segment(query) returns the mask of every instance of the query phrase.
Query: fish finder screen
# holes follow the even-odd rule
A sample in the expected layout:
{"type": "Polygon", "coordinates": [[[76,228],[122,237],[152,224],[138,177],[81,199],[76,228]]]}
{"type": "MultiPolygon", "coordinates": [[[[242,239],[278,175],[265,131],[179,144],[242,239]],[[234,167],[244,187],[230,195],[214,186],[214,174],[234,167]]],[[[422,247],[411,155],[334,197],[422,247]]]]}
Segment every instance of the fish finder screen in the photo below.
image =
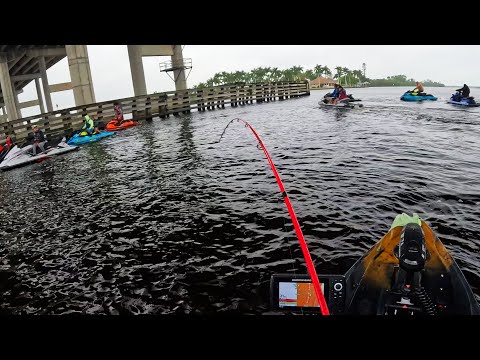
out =
{"type": "MultiPolygon", "coordinates": [[[[320,307],[318,302],[313,284],[310,282],[279,282],[279,307],[286,307],[290,306],[297,307],[320,307]]],[[[324,283],[320,283],[322,291],[324,293],[324,283]]]]}

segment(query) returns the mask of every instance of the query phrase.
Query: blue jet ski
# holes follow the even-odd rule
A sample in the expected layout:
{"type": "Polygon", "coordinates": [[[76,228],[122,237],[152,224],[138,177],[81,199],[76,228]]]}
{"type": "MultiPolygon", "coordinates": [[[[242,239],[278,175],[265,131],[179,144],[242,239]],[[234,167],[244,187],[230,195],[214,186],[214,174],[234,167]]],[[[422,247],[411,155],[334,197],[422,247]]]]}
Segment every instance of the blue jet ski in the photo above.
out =
{"type": "Polygon", "coordinates": [[[104,132],[92,135],[87,135],[83,136],[78,134],[73,135],[67,142],[68,145],[80,145],[92,142],[95,142],[100,140],[104,138],[115,134],[115,132],[104,131],[104,132]]]}
{"type": "Polygon", "coordinates": [[[475,102],[474,97],[462,97],[458,91],[456,94],[452,94],[451,98],[446,102],[451,104],[469,107],[476,107],[480,106],[480,104],[475,102]]]}
{"type": "Polygon", "coordinates": [[[436,101],[437,99],[438,98],[430,94],[420,93],[409,91],[408,91],[404,93],[400,99],[400,100],[405,101],[420,101],[429,100],[436,101]]]}

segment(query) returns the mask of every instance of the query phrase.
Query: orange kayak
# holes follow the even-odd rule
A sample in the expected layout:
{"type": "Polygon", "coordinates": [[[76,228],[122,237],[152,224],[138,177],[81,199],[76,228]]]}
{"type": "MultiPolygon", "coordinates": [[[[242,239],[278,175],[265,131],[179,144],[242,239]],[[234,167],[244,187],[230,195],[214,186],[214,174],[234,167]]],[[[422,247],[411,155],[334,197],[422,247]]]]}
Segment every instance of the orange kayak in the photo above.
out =
{"type": "Polygon", "coordinates": [[[111,131],[122,130],[129,127],[135,126],[139,124],[139,122],[131,120],[127,120],[123,122],[120,126],[117,125],[117,121],[116,120],[112,120],[107,124],[105,129],[108,131],[111,131]]]}

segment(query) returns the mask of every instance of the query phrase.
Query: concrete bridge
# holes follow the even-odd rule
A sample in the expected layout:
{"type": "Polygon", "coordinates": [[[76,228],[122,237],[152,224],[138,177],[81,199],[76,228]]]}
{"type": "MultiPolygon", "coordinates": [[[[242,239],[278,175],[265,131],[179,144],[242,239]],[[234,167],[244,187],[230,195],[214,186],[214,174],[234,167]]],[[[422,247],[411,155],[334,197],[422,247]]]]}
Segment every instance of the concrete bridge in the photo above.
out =
{"type": "MultiPolygon", "coordinates": [[[[27,107],[39,105],[42,114],[54,112],[50,93],[60,91],[73,90],[76,107],[96,102],[87,49],[87,45],[0,45],[0,83],[1,87],[0,100],[0,107],[2,111],[0,122],[12,121],[22,118],[21,109],[27,107]],[[67,56],[71,81],[57,84],[48,84],[47,69],[54,65],[67,56]],[[35,80],[37,95],[37,100],[19,103],[18,96],[28,84],[35,80]],[[42,88],[45,101],[45,104],[42,98],[42,88]]],[[[128,45],[128,52],[135,97],[147,95],[145,78],[142,60],[142,56],[171,56],[170,66],[164,67],[163,71],[173,71],[176,90],[186,90],[185,67],[181,45],[128,45]]]]}

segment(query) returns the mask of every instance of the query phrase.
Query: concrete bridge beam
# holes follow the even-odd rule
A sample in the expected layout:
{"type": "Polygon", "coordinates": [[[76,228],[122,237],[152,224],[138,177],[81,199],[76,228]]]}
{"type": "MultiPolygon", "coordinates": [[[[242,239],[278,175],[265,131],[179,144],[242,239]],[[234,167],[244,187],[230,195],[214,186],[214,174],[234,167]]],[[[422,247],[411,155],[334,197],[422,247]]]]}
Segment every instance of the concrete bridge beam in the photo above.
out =
{"type": "Polygon", "coordinates": [[[143,65],[142,58],[142,45],[129,45],[127,46],[130,64],[134,93],[135,96],[147,95],[146,83],[145,78],[143,65]]]}
{"type": "Polygon", "coordinates": [[[38,57],[38,63],[42,80],[43,92],[45,97],[45,101],[47,106],[47,111],[52,113],[53,109],[51,97],[46,69],[45,59],[42,55],[41,57],[38,57]]]}
{"type": "Polygon", "coordinates": [[[92,78],[90,69],[88,53],[86,45],[66,45],[66,50],[69,66],[71,80],[76,106],[94,103],[96,102],[95,97],[92,78]]]}
{"type": "Polygon", "coordinates": [[[14,96],[15,104],[16,109],[18,118],[22,118],[21,108],[20,103],[18,97],[18,93],[15,92],[14,96]]]}
{"type": "Polygon", "coordinates": [[[8,120],[10,121],[15,120],[19,118],[15,101],[15,94],[12,87],[7,60],[6,56],[0,56],[0,84],[2,91],[3,96],[5,105],[7,110],[8,120]]]}
{"type": "Polygon", "coordinates": [[[187,90],[187,85],[185,75],[185,70],[183,67],[184,62],[183,61],[183,53],[181,45],[172,45],[173,51],[173,56],[172,54],[171,59],[173,67],[180,66],[181,68],[177,70],[174,70],[174,74],[175,84],[176,90],[187,90]]]}
{"type": "Polygon", "coordinates": [[[35,78],[36,92],[37,90],[37,96],[41,112],[41,114],[45,113],[45,108],[42,94],[40,84],[39,78],[35,78]]]}

